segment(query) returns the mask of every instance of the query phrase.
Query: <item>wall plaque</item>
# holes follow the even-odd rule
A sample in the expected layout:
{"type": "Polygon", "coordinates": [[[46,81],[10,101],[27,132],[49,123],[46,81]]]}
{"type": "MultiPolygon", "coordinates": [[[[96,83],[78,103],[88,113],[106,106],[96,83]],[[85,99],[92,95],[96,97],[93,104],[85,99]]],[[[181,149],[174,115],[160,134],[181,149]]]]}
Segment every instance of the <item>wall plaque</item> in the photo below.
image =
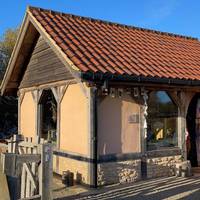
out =
{"type": "Polygon", "coordinates": [[[136,113],[131,115],[128,117],[128,122],[131,123],[139,123],[139,114],[136,113]]]}

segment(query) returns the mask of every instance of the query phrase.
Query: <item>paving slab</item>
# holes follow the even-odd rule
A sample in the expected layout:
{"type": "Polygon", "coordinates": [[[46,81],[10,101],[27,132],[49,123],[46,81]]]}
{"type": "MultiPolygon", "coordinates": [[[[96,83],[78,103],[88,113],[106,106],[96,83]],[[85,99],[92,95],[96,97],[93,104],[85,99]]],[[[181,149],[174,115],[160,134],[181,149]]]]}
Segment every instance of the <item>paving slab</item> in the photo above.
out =
{"type": "Polygon", "coordinates": [[[186,178],[180,177],[172,177],[160,178],[143,181],[136,182],[136,183],[120,185],[119,184],[98,189],[94,190],[89,190],[83,193],[77,194],[73,196],[63,197],[59,199],[62,200],[106,200],[152,200],[200,200],[200,175],[190,177],[186,178]]]}
{"type": "Polygon", "coordinates": [[[56,200],[62,199],[66,199],[71,196],[82,194],[90,191],[89,188],[79,185],[77,185],[70,187],[66,187],[63,183],[62,185],[61,177],[59,178],[56,176],[54,176],[53,179],[53,190],[52,188],[53,194],[53,199],[56,200]]]}

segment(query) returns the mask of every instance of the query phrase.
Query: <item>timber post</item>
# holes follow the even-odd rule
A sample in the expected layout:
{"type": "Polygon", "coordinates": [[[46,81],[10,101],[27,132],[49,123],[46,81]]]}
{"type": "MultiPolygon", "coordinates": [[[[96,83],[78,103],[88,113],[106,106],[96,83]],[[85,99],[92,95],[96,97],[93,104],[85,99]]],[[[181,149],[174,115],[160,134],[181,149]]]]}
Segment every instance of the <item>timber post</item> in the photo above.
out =
{"type": "Polygon", "coordinates": [[[52,194],[52,189],[53,171],[53,153],[52,144],[48,143],[46,143],[40,145],[41,155],[41,163],[40,174],[39,189],[39,193],[41,196],[41,200],[47,200],[45,199],[51,200],[53,199],[52,194]]]}

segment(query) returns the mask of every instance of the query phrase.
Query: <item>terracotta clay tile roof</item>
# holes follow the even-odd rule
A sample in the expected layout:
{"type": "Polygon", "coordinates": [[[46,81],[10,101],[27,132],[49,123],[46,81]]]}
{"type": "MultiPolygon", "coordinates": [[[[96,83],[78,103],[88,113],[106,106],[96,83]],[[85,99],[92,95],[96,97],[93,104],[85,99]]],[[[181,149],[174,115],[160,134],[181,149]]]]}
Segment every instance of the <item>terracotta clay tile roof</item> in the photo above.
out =
{"type": "Polygon", "coordinates": [[[97,73],[121,75],[138,76],[164,78],[196,80],[200,80],[200,43],[197,39],[189,37],[168,33],[145,29],[92,19],[90,18],[82,17],[31,7],[29,10],[35,18],[42,26],[50,36],[80,71],[97,73]]]}

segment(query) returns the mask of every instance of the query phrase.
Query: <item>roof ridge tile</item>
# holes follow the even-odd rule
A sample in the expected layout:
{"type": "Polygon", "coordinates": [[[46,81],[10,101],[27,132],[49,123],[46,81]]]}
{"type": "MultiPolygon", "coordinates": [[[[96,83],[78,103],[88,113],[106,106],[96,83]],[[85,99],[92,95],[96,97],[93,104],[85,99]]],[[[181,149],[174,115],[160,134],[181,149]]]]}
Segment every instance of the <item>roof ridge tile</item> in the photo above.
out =
{"type": "Polygon", "coordinates": [[[179,34],[173,33],[162,31],[150,29],[146,28],[138,27],[130,25],[123,24],[121,23],[113,22],[101,19],[96,19],[91,17],[87,17],[75,15],[74,14],[66,13],[58,11],[56,11],[49,9],[39,8],[41,7],[28,6],[28,10],[37,10],[45,12],[49,12],[51,14],[55,14],[63,16],[67,16],[67,17],[83,19],[91,21],[96,22],[102,23],[110,25],[119,26],[123,28],[127,28],[139,30],[147,32],[150,32],[162,35],[170,36],[175,37],[191,40],[195,40],[199,41],[198,38],[193,37],[179,34]]]}

